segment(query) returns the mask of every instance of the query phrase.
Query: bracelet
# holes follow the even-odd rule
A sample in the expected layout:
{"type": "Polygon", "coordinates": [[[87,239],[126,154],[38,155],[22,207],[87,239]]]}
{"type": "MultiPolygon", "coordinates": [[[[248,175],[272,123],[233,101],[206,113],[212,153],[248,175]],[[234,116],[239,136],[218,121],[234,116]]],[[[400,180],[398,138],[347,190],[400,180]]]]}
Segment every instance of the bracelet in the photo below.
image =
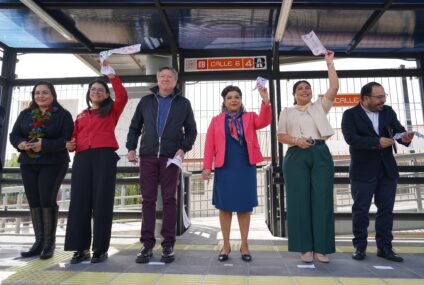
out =
{"type": "Polygon", "coordinates": [[[335,65],[334,64],[334,62],[332,61],[330,62],[325,63],[327,64],[327,66],[335,65]]]}

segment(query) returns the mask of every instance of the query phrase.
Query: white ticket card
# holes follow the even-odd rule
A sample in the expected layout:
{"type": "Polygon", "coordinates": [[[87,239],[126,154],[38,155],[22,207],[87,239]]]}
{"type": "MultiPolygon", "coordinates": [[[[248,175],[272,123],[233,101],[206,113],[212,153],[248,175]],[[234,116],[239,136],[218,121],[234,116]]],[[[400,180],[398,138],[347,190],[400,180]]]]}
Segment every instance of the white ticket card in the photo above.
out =
{"type": "Polygon", "coordinates": [[[132,45],[119,48],[105,51],[100,52],[100,61],[102,62],[110,56],[115,53],[116,54],[132,54],[140,52],[141,46],[141,44],[134,44],[136,45],[132,45]]]}
{"type": "Polygon", "coordinates": [[[268,80],[259,76],[258,76],[256,80],[256,84],[254,89],[252,90],[260,89],[266,87],[268,80]]]}
{"type": "Polygon", "coordinates": [[[101,73],[106,75],[109,74],[115,74],[115,73],[114,69],[110,66],[108,65],[104,65],[103,62],[110,56],[115,53],[116,54],[132,54],[140,52],[141,48],[141,44],[137,44],[133,45],[127,46],[120,48],[114,49],[100,52],[99,54],[101,65],[101,73]]]}
{"type": "Polygon", "coordinates": [[[320,41],[314,32],[315,31],[311,31],[311,32],[305,35],[302,35],[301,37],[306,44],[310,49],[315,56],[326,54],[327,50],[320,41]]]}

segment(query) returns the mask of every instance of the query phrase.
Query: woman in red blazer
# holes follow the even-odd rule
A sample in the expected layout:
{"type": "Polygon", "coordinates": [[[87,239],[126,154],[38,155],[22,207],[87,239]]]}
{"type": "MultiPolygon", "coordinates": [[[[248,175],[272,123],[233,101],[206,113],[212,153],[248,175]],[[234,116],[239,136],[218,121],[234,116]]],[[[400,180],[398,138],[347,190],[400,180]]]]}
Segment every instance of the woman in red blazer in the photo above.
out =
{"type": "Polygon", "coordinates": [[[241,235],[241,258],[245,261],[251,261],[252,258],[250,254],[247,241],[250,222],[250,215],[254,207],[258,206],[257,195],[256,170],[256,163],[263,161],[257,137],[256,131],[269,125],[272,119],[272,112],[267,89],[260,87],[259,92],[263,100],[259,116],[253,112],[246,112],[242,103],[242,92],[238,87],[230,85],[224,88],[221,94],[223,98],[222,113],[212,119],[207,132],[204,154],[204,161],[202,175],[204,179],[210,179],[214,161],[215,173],[214,177],[213,198],[212,202],[219,211],[220,223],[224,241],[223,247],[217,260],[226,261],[231,250],[229,242],[232,217],[232,212],[237,212],[238,219],[241,235]]]}
{"type": "Polygon", "coordinates": [[[76,152],[73,163],[71,182],[71,196],[64,247],[65,251],[75,251],[70,264],[77,264],[91,257],[89,249],[91,244],[93,252],[91,263],[97,263],[105,261],[108,257],[108,251],[111,234],[117,167],[119,157],[115,152],[119,146],[115,134],[115,128],[128,100],[127,92],[118,76],[109,73],[108,78],[112,85],[115,95],[115,100],[111,99],[108,84],[102,79],[93,80],[89,85],[86,96],[86,100],[88,108],[82,111],[77,117],[71,141],[66,144],[68,150],[76,152]],[[93,231],[91,225],[91,220],[93,220],[93,231]]]}

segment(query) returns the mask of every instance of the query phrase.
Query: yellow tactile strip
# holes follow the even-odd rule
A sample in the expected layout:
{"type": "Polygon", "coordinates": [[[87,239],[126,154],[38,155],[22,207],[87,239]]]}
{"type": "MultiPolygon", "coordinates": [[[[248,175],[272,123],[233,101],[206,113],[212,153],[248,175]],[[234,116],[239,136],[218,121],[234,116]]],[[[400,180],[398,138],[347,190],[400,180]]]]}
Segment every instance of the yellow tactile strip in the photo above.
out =
{"type": "Polygon", "coordinates": [[[75,273],[71,272],[55,271],[20,271],[6,278],[1,284],[65,284],[63,282],[74,275],[75,273]]]}
{"type": "Polygon", "coordinates": [[[61,283],[59,284],[76,285],[86,284],[93,285],[97,285],[108,284],[115,278],[122,273],[97,272],[81,272],[75,274],[61,283]]]}
{"type": "MultiPolygon", "coordinates": [[[[219,241],[218,244],[199,244],[175,244],[175,250],[190,250],[217,251],[222,248],[222,241],[219,241]]],[[[250,244],[249,247],[251,251],[276,251],[287,252],[288,250],[287,245],[260,245],[250,244]]],[[[399,254],[408,253],[424,253],[424,246],[400,246],[392,248],[399,254]]],[[[119,250],[128,249],[138,251],[141,247],[140,243],[128,245],[119,245],[113,246],[119,250]]],[[[337,246],[336,249],[337,252],[347,252],[351,253],[353,250],[353,246],[337,246]]],[[[236,249],[240,247],[240,241],[231,241],[231,248],[236,249]]],[[[368,246],[367,252],[376,254],[377,250],[375,246],[368,246]]],[[[156,245],[154,250],[161,250],[161,245],[156,245]]]]}
{"type": "Polygon", "coordinates": [[[265,285],[308,285],[312,284],[317,285],[423,285],[423,279],[389,279],[367,278],[307,277],[293,276],[289,277],[285,276],[246,276],[212,275],[165,274],[137,273],[115,273],[93,272],[61,272],[48,271],[39,273],[34,272],[23,275],[18,278],[11,276],[0,284],[58,284],[99,285],[103,284],[112,285],[207,285],[265,285]]]}
{"type": "Polygon", "coordinates": [[[45,260],[40,260],[39,258],[35,258],[25,264],[25,265],[21,266],[17,266],[8,268],[7,271],[20,271],[25,272],[40,271],[63,262],[69,262],[70,258],[72,257],[72,253],[70,252],[66,252],[58,250],[56,250],[53,257],[49,259],[45,260]]]}
{"type": "MultiPolygon", "coordinates": [[[[118,276],[109,283],[107,284],[110,285],[146,285],[157,284],[157,283],[161,277],[162,276],[167,276],[169,275],[164,275],[157,273],[123,273],[118,276]]],[[[172,281],[169,285],[174,284],[172,281]]]]}
{"type": "MultiPolygon", "coordinates": [[[[3,280],[0,279],[0,284],[67,284],[65,285],[77,284],[102,285],[100,284],[117,285],[125,284],[128,285],[138,284],[143,285],[212,285],[216,284],[237,285],[241,284],[246,285],[309,285],[309,284],[320,285],[424,285],[424,279],[345,278],[347,277],[316,277],[294,276],[247,276],[225,275],[213,275],[146,273],[102,272],[74,272],[45,270],[61,263],[68,263],[73,253],[56,250],[54,258],[47,260],[41,260],[36,258],[29,261],[24,265],[7,268],[4,272],[13,273],[3,280]]],[[[222,245],[222,243],[205,245],[177,244],[175,248],[180,251],[193,250],[208,250],[213,251],[218,250],[222,245]]],[[[280,245],[250,245],[251,251],[263,251],[286,252],[288,246],[280,245]]],[[[401,246],[394,249],[400,253],[424,253],[424,247],[401,246]]],[[[125,245],[114,246],[115,249],[139,249],[139,244],[125,245]]],[[[337,246],[337,252],[352,252],[352,246],[337,246]]],[[[240,245],[237,240],[231,244],[234,249],[240,245]]],[[[376,251],[376,247],[369,247],[368,250],[371,253],[376,251]]],[[[160,251],[160,244],[155,248],[160,251]]]]}

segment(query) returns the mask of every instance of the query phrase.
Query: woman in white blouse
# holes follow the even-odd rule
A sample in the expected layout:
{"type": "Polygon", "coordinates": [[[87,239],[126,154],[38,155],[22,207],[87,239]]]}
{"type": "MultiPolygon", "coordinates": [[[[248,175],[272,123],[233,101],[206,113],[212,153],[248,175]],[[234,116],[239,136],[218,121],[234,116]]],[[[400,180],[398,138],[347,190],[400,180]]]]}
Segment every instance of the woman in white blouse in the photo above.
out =
{"type": "Polygon", "coordinates": [[[283,172],[285,184],[287,204],[288,246],[289,251],[301,253],[301,261],[306,262],[312,262],[314,258],[323,263],[329,262],[328,254],[335,252],[334,216],[333,205],[333,188],[334,166],[333,160],[325,141],[335,133],[327,119],[327,115],[332,105],[339,88],[338,77],[333,62],[334,52],[328,50],[324,57],[327,63],[329,82],[329,88],[325,95],[314,102],[311,102],[312,96],[311,84],[303,80],[297,82],[293,87],[293,93],[295,101],[295,106],[282,110],[279,120],[278,131],[278,142],[289,145],[283,163],[283,172]]]}

